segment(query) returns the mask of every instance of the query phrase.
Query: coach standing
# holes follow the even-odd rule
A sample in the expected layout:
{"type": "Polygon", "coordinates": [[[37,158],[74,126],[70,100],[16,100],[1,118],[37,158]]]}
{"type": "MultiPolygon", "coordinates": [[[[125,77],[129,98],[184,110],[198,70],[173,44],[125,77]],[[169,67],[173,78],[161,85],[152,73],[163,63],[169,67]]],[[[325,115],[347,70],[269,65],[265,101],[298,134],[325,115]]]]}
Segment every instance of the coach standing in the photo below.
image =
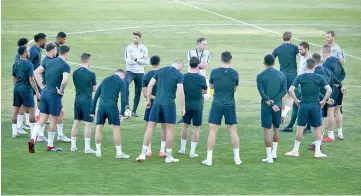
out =
{"type": "Polygon", "coordinates": [[[129,44],[125,49],[126,72],[126,76],[125,80],[127,85],[126,92],[127,94],[126,99],[126,103],[127,109],[129,106],[129,84],[134,80],[135,85],[134,106],[133,104],[132,116],[138,117],[137,112],[136,114],[137,109],[140,99],[142,87],[142,79],[144,75],[144,66],[149,64],[148,49],[142,44],[140,42],[142,35],[138,30],[133,33],[133,43],[129,44]]]}

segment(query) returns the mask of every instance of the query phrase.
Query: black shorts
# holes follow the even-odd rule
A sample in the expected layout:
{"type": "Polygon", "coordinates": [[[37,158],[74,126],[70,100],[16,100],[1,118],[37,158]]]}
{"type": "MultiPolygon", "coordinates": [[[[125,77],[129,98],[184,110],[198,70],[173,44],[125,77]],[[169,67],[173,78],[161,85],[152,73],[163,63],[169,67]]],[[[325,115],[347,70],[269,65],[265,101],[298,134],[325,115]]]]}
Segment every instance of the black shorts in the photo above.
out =
{"type": "Polygon", "coordinates": [[[120,121],[119,112],[117,108],[109,107],[99,107],[97,112],[96,119],[96,125],[104,125],[107,118],[108,120],[108,124],[111,125],[118,126],[120,125],[120,121]]]}
{"type": "Polygon", "coordinates": [[[271,129],[273,124],[274,128],[279,128],[281,123],[281,111],[276,112],[271,108],[273,107],[269,107],[261,111],[261,126],[266,129],[271,129]]]}
{"type": "Polygon", "coordinates": [[[209,118],[208,123],[219,125],[221,125],[221,122],[224,115],[225,119],[225,124],[228,125],[232,125],[237,124],[236,109],[236,107],[234,106],[220,106],[213,104],[212,105],[209,114],[209,118]]]}
{"type": "Polygon", "coordinates": [[[203,107],[198,109],[186,109],[186,113],[183,117],[183,120],[185,124],[191,124],[191,120],[193,122],[193,126],[201,126],[202,124],[203,107]]]}
{"type": "Polygon", "coordinates": [[[74,106],[74,119],[76,120],[89,122],[93,122],[94,120],[94,118],[90,116],[90,112],[92,105],[92,100],[86,100],[84,101],[75,101],[74,106]]]}

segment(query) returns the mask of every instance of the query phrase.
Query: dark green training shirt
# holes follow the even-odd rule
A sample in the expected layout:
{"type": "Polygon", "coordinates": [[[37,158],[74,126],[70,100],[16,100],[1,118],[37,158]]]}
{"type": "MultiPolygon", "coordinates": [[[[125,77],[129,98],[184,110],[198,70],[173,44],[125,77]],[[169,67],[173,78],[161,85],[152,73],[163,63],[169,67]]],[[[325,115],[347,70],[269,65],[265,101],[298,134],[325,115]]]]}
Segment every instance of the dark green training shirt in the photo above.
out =
{"type": "Polygon", "coordinates": [[[273,68],[268,68],[265,70],[257,75],[257,88],[262,99],[261,102],[261,109],[263,110],[269,108],[270,106],[265,103],[266,101],[273,100],[274,104],[281,108],[282,106],[282,98],[287,92],[287,84],[286,79],[283,73],[273,68]]]}
{"type": "Polygon", "coordinates": [[[327,84],[328,85],[324,77],[320,75],[313,73],[303,73],[305,74],[298,75],[292,85],[293,86],[298,87],[296,86],[301,85],[301,102],[304,103],[319,103],[320,101],[319,97],[320,89],[320,88],[324,88],[327,84]]]}
{"type": "Polygon", "coordinates": [[[124,115],[125,108],[126,94],[126,86],[125,82],[117,75],[115,74],[105,78],[99,86],[94,96],[93,102],[92,103],[91,114],[95,114],[95,111],[98,99],[100,96],[99,107],[100,108],[106,108],[108,107],[113,108],[117,108],[118,110],[118,103],[119,93],[121,96],[120,100],[121,104],[120,115],[124,115]]]}
{"type": "Polygon", "coordinates": [[[157,87],[156,94],[156,98],[154,102],[154,104],[160,105],[164,105],[174,107],[176,107],[175,102],[177,86],[177,84],[182,84],[183,82],[183,76],[177,69],[172,66],[168,66],[163,68],[159,69],[153,77],[156,81],[157,87]]]}
{"type": "Polygon", "coordinates": [[[212,70],[209,81],[210,84],[213,84],[214,90],[213,100],[212,104],[219,106],[235,106],[234,91],[235,87],[238,86],[239,81],[239,77],[237,71],[231,68],[225,68],[221,67],[212,70]]]}
{"type": "Polygon", "coordinates": [[[76,91],[75,102],[79,102],[92,100],[93,86],[97,85],[96,81],[96,77],[95,73],[84,67],[79,67],[78,69],[73,72],[73,81],[76,91]]]}
{"type": "Polygon", "coordinates": [[[186,109],[202,110],[203,108],[203,97],[202,90],[207,90],[207,85],[205,77],[197,73],[187,73],[183,75],[184,80],[183,82],[185,97],[185,101],[186,109]]]}
{"type": "Polygon", "coordinates": [[[45,87],[43,88],[42,92],[49,92],[58,95],[58,93],[56,87],[60,88],[61,83],[63,79],[63,73],[70,73],[71,68],[69,64],[65,62],[62,58],[54,58],[47,61],[44,68],[46,81],[45,83],[45,87]]]}
{"type": "Polygon", "coordinates": [[[297,75],[297,64],[296,57],[299,52],[298,50],[298,46],[295,45],[290,43],[285,43],[274,49],[274,50],[272,54],[276,59],[278,56],[278,60],[280,65],[280,71],[284,73],[285,74],[297,75]]]}
{"type": "Polygon", "coordinates": [[[29,79],[29,77],[33,77],[34,75],[33,65],[29,62],[26,60],[24,60],[20,59],[20,60],[13,64],[13,67],[12,76],[16,77],[15,89],[16,88],[30,88],[32,89],[29,79]]]}
{"type": "MultiPolygon", "coordinates": [[[[157,71],[158,70],[152,70],[148,72],[143,76],[142,83],[142,88],[147,87],[150,81],[153,77],[157,71]]],[[[158,85],[155,85],[154,87],[153,85],[152,94],[150,95],[156,96],[156,91],[157,87],[155,87],[158,85]]]]}

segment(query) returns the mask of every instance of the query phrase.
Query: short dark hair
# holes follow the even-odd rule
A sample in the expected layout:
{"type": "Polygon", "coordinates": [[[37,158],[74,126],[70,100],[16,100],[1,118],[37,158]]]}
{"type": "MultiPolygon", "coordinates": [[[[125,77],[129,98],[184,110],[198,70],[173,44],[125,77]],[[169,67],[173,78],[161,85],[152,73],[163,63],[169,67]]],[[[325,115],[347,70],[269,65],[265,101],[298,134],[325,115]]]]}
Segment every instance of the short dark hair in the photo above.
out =
{"type": "Polygon", "coordinates": [[[43,33],[39,33],[35,35],[34,36],[34,41],[37,42],[42,39],[45,39],[46,37],[47,36],[43,33]]]}
{"type": "Polygon", "coordinates": [[[309,46],[308,42],[303,41],[301,42],[300,42],[299,46],[301,46],[306,49],[309,50],[309,46]]]}
{"type": "Polygon", "coordinates": [[[322,49],[323,49],[324,52],[329,52],[330,54],[331,50],[331,46],[330,46],[326,44],[327,45],[324,45],[322,49]]]}
{"type": "Polygon", "coordinates": [[[59,47],[59,54],[62,55],[63,55],[69,52],[70,51],[70,47],[65,45],[63,45],[59,47]]]}
{"type": "Polygon", "coordinates": [[[157,65],[159,65],[160,61],[160,57],[155,55],[150,58],[150,62],[152,66],[157,65]]]}
{"type": "Polygon", "coordinates": [[[196,67],[200,64],[200,60],[196,57],[191,57],[189,63],[190,67],[194,69],[194,68],[198,68],[196,67]]]}
{"type": "Polygon", "coordinates": [[[66,38],[67,36],[65,32],[60,32],[57,34],[57,38],[66,38]]]}
{"type": "Polygon", "coordinates": [[[117,69],[115,73],[124,73],[126,72],[122,69],[117,69]]]}
{"type": "Polygon", "coordinates": [[[307,69],[313,69],[315,65],[315,63],[316,63],[314,59],[307,59],[306,61],[306,65],[307,69]]]}
{"type": "Polygon", "coordinates": [[[231,61],[232,57],[231,53],[227,51],[223,51],[225,52],[222,52],[221,57],[222,62],[225,63],[229,63],[231,61]]]}
{"type": "Polygon", "coordinates": [[[87,60],[91,57],[91,54],[87,53],[83,53],[80,58],[81,58],[82,63],[83,62],[87,60]]]}
{"type": "Polygon", "coordinates": [[[292,37],[292,32],[288,31],[287,31],[285,32],[284,32],[283,36],[283,40],[286,41],[290,41],[292,37]]]}
{"type": "Polygon", "coordinates": [[[48,52],[54,49],[55,47],[56,49],[56,45],[53,43],[48,43],[45,47],[46,52],[48,52]]]}
{"type": "Polygon", "coordinates": [[[20,38],[17,43],[18,47],[28,44],[28,39],[26,38],[20,38]]]}
{"type": "Polygon", "coordinates": [[[273,55],[269,54],[267,54],[264,58],[264,65],[269,66],[273,66],[275,61],[275,59],[273,55]]]}
{"type": "Polygon", "coordinates": [[[201,43],[201,42],[206,40],[207,39],[200,37],[202,38],[198,38],[196,43],[198,44],[201,43]]]}
{"type": "Polygon", "coordinates": [[[312,59],[314,59],[316,64],[319,64],[321,61],[321,55],[317,53],[315,53],[312,55],[312,59]]]}
{"type": "Polygon", "coordinates": [[[25,46],[20,46],[18,49],[18,53],[21,57],[26,51],[27,49],[27,46],[23,45],[25,46]]]}
{"type": "Polygon", "coordinates": [[[332,30],[330,30],[325,33],[327,34],[331,34],[333,38],[335,36],[335,32],[332,30]]]}
{"type": "Polygon", "coordinates": [[[137,36],[142,37],[142,33],[139,31],[135,31],[134,30],[133,35],[137,36]]]}

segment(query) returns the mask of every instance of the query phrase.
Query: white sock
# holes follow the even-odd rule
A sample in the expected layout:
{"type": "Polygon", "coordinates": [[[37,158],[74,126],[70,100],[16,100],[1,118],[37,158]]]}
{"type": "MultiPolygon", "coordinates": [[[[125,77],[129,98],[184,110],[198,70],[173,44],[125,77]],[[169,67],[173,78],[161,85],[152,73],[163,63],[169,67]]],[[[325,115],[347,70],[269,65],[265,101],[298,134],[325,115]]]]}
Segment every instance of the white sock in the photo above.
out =
{"type": "Polygon", "coordinates": [[[84,139],[85,141],[85,150],[90,149],[90,138],[86,138],[84,139]]]}
{"type": "Polygon", "coordinates": [[[119,155],[123,154],[122,150],[121,145],[117,145],[116,148],[116,154],[119,155]]]}
{"type": "Polygon", "coordinates": [[[277,157],[277,154],[278,142],[273,142],[272,151],[272,157],[277,157]]]}
{"type": "Polygon", "coordinates": [[[53,141],[54,143],[55,132],[50,132],[49,130],[48,135],[48,147],[53,147],[54,146],[53,141]]]}
{"type": "Polygon", "coordinates": [[[146,154],[147,151],[149,147],[144,145],[143,144],[142,150],[142,154],[146,154]]]}
{"type": "Polygon", "coordinates": [[[213,151],[209,150],[207,150],[207,162],[211,163],[212,161],[212,159],[213,151]]]}
{"type": "Polygon", "coordinates": [[[23,115],[17,115],[17,128],[21,128],[21,127],[23,123],[23,115]]]}
{"type": "Polygon", "coordinates": [[[34,128],[32,132],[31,139],[33,139],[35,141],[38,135],[42,128],[40,125],[35,124],[34,128]]]}
{"type": "Polygon", "coordinates": [[[285,107],[281,114],[282,117],[286,117],[290,109],[290,107],[289,106],[285,106],[285,107]]]}
{"type": "Polygon", "coordinates": [[[29,113],[25,113],[26,120],[26,124],[30,124],[29,117],[29,113]]]}
{"type": "Polygon", "coordinates": [[[44,136],[45,128],[45,123],[41,128],[38,133],[40,137],[41,136],[44,136]]]}
{"type": "Polygon", "coordinates": [[[240,159],[239,154],[239,148],[235,148],[237,149],[233,149],[234,155],[234,159],[240,159]]]}
{"type": "Polygon", "coordinates": [[[332,130],[333,131],[328,131],[328,137],[333,138],[334,138],[334,131],[332,130]]]}
{"type": "Polygon", "coordinates": [[[185,151],[186,150],[186,146],[187,140],[181,139],[181,150],[185,151]]]}
{"type": "Polygon", "coordinates": [[[342,128],[338,128],[338,135],[343,135],[342,130],[342,128]]]}
{"type": "Polygon", "coordinates": [[[12,124],[12,135],[16,135],[17,133],[17,124],[12,124]]]}
{"type": "Polygon", "coordinates": [[[320,147],[321,145],[321,140],[316,140],[315,143],[315,153],[321,153],[320,147]]]}
{"type": "Polygon", "coordinates": [[[34,130],[36,123],[30,123],[30,134],[32,134],[34,130]]]}
{"type": "Polygon", "coordinates": [[[272,156],[272,148],[270,147],[266,147],[267,159],[269,160],[273,159],[272,156]]]}
{"type": "Polygon", "coordinates": [[[172,149],[168,149],[167,147],[166,151],[167,157],[172,157],[172,149]]]}
{"type": "Polygon", "coordinates": [[[100,152],[101,150],[101,143],[97,144],[96,145],[96,151],[100,152]]]}
{"type": "Polygon", "coordinates": [[[58,136],[63,136],[64,135],[63,132],[63,124],[61,123],[62,124],[57,124],[57,130],[58,136]]]}
{"type": "Polygon", "coordinates": [[[190,154],[195,154],[195,150],[197,145],[197,142],[191,142],[191,147],[190,154]]]}
{"type": "Polygon", "coordinates": [[[76,148],[76,143],[77,137],[71,137],[71,148],[76,148]]]}
{"type": "Polygon", "coordinates": [[[151,142],[150,142],[148,147],[147,152],[152,152],[151,149],[151,142]]]}
{"type": "Polygon", "coordinates": [[[160,152],[164,152],[163,153],[165,152],[166,142],[167,141],[161,141],[161,145],[160,152]]]}
{"type": "Polygon", "coordinates": [[[302,142],[300,142],[296,140],[295,139],[294,149],[293,147],[293,152],[299,152],[300,143],[302,142]]]}
{"type": "Polygon", "coordinates": [[[35,114],[37,116],[41,115],[40,114],[40,111],[37,107],[35,114]]]}

